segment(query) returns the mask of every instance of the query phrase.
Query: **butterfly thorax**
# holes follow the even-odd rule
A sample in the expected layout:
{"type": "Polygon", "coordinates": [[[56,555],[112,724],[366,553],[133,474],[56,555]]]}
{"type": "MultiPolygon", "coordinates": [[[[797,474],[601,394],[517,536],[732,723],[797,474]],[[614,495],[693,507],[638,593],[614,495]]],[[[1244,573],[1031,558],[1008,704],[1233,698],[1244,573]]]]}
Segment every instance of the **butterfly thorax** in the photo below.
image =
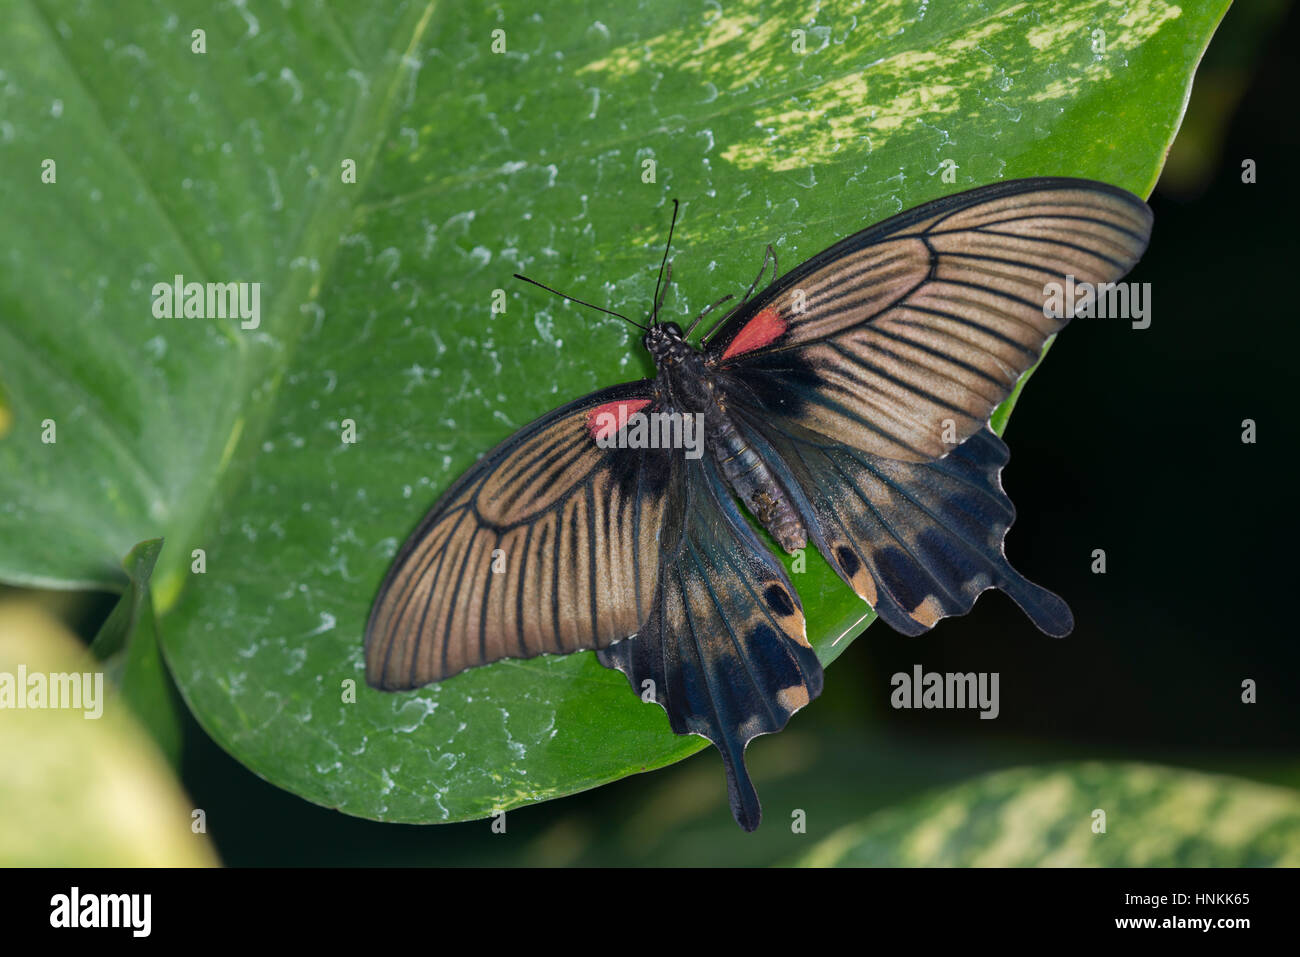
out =
{"type": "Polygon", "coordinates": [[[759,453],[744,436],[726,409],[725,399],[716,388],[713,375],[706,366],[704,354],[686,341],[679,327],[673,323],[661,323],[651,327],[643,341],[656,364],[660,389],[664,401],[676,411],[702,414],[705,441],[732,490],[784,550],[791,553],[807,545],[807,534],[802,521],[791,504],[788,494],[759,453]]]}

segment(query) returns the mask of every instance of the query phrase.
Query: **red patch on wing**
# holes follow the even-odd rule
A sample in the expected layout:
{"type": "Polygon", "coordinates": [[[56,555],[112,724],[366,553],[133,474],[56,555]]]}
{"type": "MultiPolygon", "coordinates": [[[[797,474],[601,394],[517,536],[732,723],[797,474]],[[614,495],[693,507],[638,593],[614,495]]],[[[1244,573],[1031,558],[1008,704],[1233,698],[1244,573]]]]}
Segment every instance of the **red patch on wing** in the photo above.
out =
{"type": "Polygon", "coordinates": [[[627,400],[618,400],[597,406],[588,412],[588,428],[593,438],[599,441],[615,434],[625,427],[630,416],[650,404],[651,399],[631,399],[627,400]]]}
{"type": "Polygon", "coordinates": [[[763,309],[743,326],[724,352],[722,358],[728,359],[734,356],[759,349],[770,344],[782,335],[788,327],[788,323],[783,319],[775,308],[768,307],[763,309]]]}

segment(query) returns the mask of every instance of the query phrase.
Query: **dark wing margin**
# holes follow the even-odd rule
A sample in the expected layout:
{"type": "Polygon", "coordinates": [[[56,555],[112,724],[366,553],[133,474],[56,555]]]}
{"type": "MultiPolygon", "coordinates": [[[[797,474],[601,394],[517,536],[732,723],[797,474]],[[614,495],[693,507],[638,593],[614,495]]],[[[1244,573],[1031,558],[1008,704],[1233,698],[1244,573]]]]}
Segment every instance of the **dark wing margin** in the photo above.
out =
{"type": "Polygon", "coordinates": [[[681,471],[671,450],[599,448],[593,432],[599,421],[624,426],[628,412],[653,409],[652,383],[644,381],[604,389],[552,412],[518,432],[481,459],[435,505],[399,551],[374,602],[364,638],[368,683],[389,691],[416,687],[495,660],[599,648],[635,633],[651,609],[662,548],[673,544],[680,511],[681,471]]]}
{"type": "Polygon", "coordinates": [[[1021,375],[1036,362],[1047,339],[1063,327],[1068,318],[1046,315],[1050,283],[1115,283],[1133,267],[1147,246],[1153,217],[1145,203],[1122,189],[1086,179],[1042,178],[1000,182],[927,203],[843,240],[776,281],[725,323],[707,349],[710,366],[748,383],[768,415],[790,417],[805,427],[866,452],[903,461],[932,461],[985,427],[992,410],[1010,394],[1021,375]]]}
{"type": "Polygon", "coordinates": [[[1058,638],[1073,630],[1073,616],[1063,599],[1024,578],[1006,561],[1003,540],[1016,514],[1001,485],[1000,473],[1010,457],[1006,445],[989,429],[980,430],[943,458],[929,463],[901,462],[848,447],[786,423],[774,423],[746,410],[735,411],[741,432],[772,464],[782,484],[795,490],[791,497],[806,522],[811,539],[838,574],[891,628],[908,635],[922,634],[944,617],[967,614],[982,591],[995,587],[1009,595],[1041,631],[1058,638]]]}
{"type": "Polygon", "coordinates": [[[748,832],[759,826],[761,807],[744,763],[744,751],[751,738],[783,729],[791,715],[821,693],[823,677],[821,666],[807,639],[802,608],[785,571],[741,516],[711,456],[686,461],[687,474],[684,522],[678,547],[665,552],[652,613],[638,635],[600,650],[601,663],[624,672],[636,693],[644,693],[650,681],[656,701],[666,710],[673,732],[702,735],[717,746],[724,761],[731,809],[738,823],[748,832]]]}

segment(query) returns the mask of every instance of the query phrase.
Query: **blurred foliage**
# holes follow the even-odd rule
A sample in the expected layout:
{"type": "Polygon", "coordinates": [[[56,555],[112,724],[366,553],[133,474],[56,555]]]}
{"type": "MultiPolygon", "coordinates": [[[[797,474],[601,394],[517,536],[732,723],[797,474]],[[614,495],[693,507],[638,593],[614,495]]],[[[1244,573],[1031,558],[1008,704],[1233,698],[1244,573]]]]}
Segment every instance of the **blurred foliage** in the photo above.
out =
{"type": "Polygon", "coordinates": [[[805,866],[1001,866],[1229,867],[1300,865],[1300,796],[1291,790],[1225,777],[1137,764],[1087,763],[1011,770],[989,775],[880,813],[830,836],[797,862],[805,866]]]}
{"type": "Polygon", "coordinates": [[[1258,51],[1279,28],[1291,4],[1289,0],[1253,0],[1235,5],[1231,16],[1226,17],[1196,71],[1196,77],[1178,135],[1169,152],[1160,181],[1160,190],[1182,198],[1193,198],[1203,192],[1219,162],[1226,129],[1251,81],[1258,63],[1258,51]]]}
{"type": "MultiPolygon", "coordinates": [[[[48,707],[15,709],[0,712],[0,866],[198,866],[218,863],[207,834],[192,832],[191,806],[151,740],[100,673],[101,697],[83,696],[81,709],[48,707]]],[[[37,605],[11,596],[0,598],[0,679],[23,676],[102,672],[100,664],[62,626],[37,605]]],[[[88,693],[95,683],[86,680],[78,685],[88,693]]]]}

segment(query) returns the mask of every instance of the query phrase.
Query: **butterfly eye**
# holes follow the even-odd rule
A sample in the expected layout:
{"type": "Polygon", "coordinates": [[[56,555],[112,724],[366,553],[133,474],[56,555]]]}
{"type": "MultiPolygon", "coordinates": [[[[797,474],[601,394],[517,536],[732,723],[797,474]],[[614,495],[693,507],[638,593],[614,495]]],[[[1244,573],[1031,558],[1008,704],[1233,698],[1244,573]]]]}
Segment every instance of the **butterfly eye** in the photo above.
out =
{"type": "Polygon", "coordinates": [[[665,332],[676,338],[682,338],[683,333],[681,328],[676,322],[668,322],[663,324],[665,332]]]}

